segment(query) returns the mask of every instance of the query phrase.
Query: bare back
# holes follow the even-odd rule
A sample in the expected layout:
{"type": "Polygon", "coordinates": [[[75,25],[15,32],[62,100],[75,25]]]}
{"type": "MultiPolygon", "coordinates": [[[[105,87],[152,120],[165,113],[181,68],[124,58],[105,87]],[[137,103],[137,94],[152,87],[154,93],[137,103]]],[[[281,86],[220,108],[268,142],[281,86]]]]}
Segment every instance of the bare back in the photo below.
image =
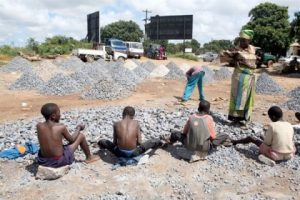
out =
{"type": "Polygon", "coordinates": [[[65,128],[65,126],[61,124],[50,124],[46,122],[41,123],[37,124],[37,133],[40,146],[40,150],[43,157],[48,158],[50,158],[62,156],[63,152],[63,145],[62,141],[63,137],[63,131],[65,128]]]}
{"type": "Polygon", "coordinates": [[[140,127],[138,121],[127,118],[124,119],[114,124],[114,142],[119,148],[127,150],[132,150],[136,148],[139,143],[140,145],[141,140],[140,127]]]}

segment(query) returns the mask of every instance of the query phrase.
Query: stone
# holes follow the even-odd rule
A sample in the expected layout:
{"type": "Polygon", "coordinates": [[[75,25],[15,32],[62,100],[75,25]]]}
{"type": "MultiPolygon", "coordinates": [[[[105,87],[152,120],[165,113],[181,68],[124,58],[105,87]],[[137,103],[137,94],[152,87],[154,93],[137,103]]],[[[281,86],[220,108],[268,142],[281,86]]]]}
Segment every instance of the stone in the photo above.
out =
{"type": "Polygon", "coordinates": [[[55,168],[47,167],[39,165],[36,176],[37,179],[46,180],[54,180],[60,178],[68,173],[70,169],[70,167],[69,165],[58,168],[55,168]]]}

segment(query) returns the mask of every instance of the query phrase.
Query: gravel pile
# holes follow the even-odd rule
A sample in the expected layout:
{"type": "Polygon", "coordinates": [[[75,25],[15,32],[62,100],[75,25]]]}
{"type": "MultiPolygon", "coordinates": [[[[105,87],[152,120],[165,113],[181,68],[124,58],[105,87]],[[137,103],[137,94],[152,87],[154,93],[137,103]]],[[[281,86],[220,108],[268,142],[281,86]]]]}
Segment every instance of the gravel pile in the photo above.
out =
{"type": "Polygon", "coordinates": [[[24,72],[19,79],[18,79],[13,83],[10,85],[9,89],[12,90],[36,90],[43,87],[44,83],[44,81],[35,73],[31,71],[27,71],[29,72],[24,72]]]}
{"type": "Polygon", "coordinates": [[[120,85],[121,85],[123,89],[128,90],[134,90],[137,82],[139,82],[141,79],[135,75],[135,73],[124,67],[123,68],[123,63],[115,62],[117,63],[111,63],[109,67],[109,73],[113,80],[120,85]]]}
{"type": "Polygon", "coordinates": [[[78,71],[74,73],[69,76],[78,83],[78,86],[79,84],[82,88],[85,87],[90,86],[95,82],[92,78],[87,75],[87,73],[82,72],[78,71]]]}
{"type": "Polygon", "coordinates": [[[63,73],[63,70],[59,69],[60,68],[56,65],[50,60],[42,60],[42,61],[38,63],[39,64],[33,66],[33,71],[41,77],[44,81],[48,81],[51,78],[56,74],[59,73],[63,73]]]}
{"type": "Polygon", "coordinates": [[[110,74],[108,68],[111,67],[106,64],[101,63],[97,61],[98,62],[88,63],[87,63],[85,67],[81,69],[80,69],[76,72],[80,72],[84,73],[95,81],[97,82],[103,78],[110,78],[110,74]]]}
{"type": "Polygon", "coordinates": [[[256,93],[260,94],[273,95],[281,95],[285,93],[284,89],[275,81],[266,73],[262,73],[259,77],[256,82],[256,93]]]}
{"type": "Polygon", "coordinates": [[[6,72],[25,72],[32,71],[33,67],[33,66],[30,61],[27,60],[19,56],[17,56],[7,64],[0,68],[1,71],[6,72]]]}
{"type": "Polygon", "coordinates": [[[300,86],[296,88],[288,93],[288,96],[294,98],[300,98],[300,86]]]}
{"type": "Polygon", "coordinates": [[[140,78],[140,80],[144,80],[148,78],[149,78],[150,74],[150,72],[143,68],[144,67],[139,66],[135,68],[134,67],[133,72],[134,72],[136,76],[140,78]]]}
{"type": "Polygon", "coordinates": [[[91,100],[95,99],[106,100],[113,100],[121,98],[127,95],[129,95],[129,92],[123,89],[121,85],[110,79],[104,78],[98,81],[99,82],[94,83],[90,89],[85,91],[81,94],[81,98],[84,99],[91,100]]]}
{"type": "Polygon", "coordinates": [[[209,84],[214,82],[215,81],[214,78],[215,75],[213,74],[215,74],[213,70],[206,66],[202,66],[203,69],[205,73],[203,81],[204,84],[209,84]]]}
{"type": "Polygon", "coordinates": [[[216,71],[215,71],[214,75],[214,79],[217,80],[225,80],[230,79],[232,75],[232,71],[231,71],[226,67],[221,67],[221,69],[220,69],[216,71]]]}
{"type": "Polygon", "coordinates": [[[57,59],[54,61],[54,65],[55,64],[61,68],[61,69],[69,71],[73,71],[78,70],[84,67],[85,65],[85,63],[77,57],[75,56],[71,56],[70,58],[64,59],[57,59]]]}
{"type": "Polygon", "coordinates": [[[82,89],[78,83],[69,76],[68,76],[61,73],[57,74],[48,81],[45,84],[41,89],[40,87],[40,93],[45,95],[62,96],[70,94],[79,92],[82,89]]]}
{"type": "Polygon", "coordinates": [[[167,79],[178,80],[185,80],[186,78],[186,77],[184,73],[174,62],[171,62],[166,65],[166,66],[169,70],[168,74],[164,77],[167,79]]]}
{"type": "MultiPolygon", "coordinates": [[[[156,67],[156,66],[153,62],[149,61],[147,61],[140,64],[144,69],[145,69],[151,73],[156,67]]],[[[138,62],[140,61],[135,61],[138,62]]]]}
{"type": "Polygon", "coordinates": [[[288,93],[288,95],[290,98],[288,101],[283,104],[284,107],[294,111],[300,112],[300,87],[298,87],[288,93]]]}
{"type": "Polygon", "coordinates": [[[150,73],[150,77],[162,77],[166,76],[169,72],[169,69],[163,65],[159,65],[150,73]]]}

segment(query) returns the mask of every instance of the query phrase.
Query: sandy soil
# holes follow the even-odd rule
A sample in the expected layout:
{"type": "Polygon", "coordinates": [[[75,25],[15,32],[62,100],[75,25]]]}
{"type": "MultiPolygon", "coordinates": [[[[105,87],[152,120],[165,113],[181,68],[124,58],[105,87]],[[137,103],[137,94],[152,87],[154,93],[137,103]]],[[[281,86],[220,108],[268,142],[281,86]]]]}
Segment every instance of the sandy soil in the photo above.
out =
{"type": "MultiPolygon", "coordinates": [[[[240,194],[241,185],[232,177],[237,176],[252,176],[247,171],[237,174],[232,174],[221,168],[209,172],[205,175],[206,181],[218,181],[229,180],[229,184],[224,184],[213,194],[206,194],[203,189],[205,182],[198,181],[195,177],[204,175],[197,169],[204,168],[207,161],[190,164],[171,155],[169,150],[158,150],[146,165],[133,167],[127,167],[112,171],[110,161],[102,154],[102,160],[87,166],[76,162],[77,169],[72,169],[69,174],[56,181],[43,181],[35,180],[30,170],[26,170],[31,163],[17,163],[13,161],[1,162],[0,171],[6,177],[2,179],[0,175],[0,199],[77,199],[93,194],[97,194],[122,192],[139,199],[170,199],[177,196],[182,196],[186,193],[191,192],[190,198],[197,199],[240,199],[244,196],[247,200],[253,194],[261,193],[273,199],[290,199],[294,197],[300,198],[300,190],[292,191],[289,187],[289,182],[292,177],[300,177],[299,172],[283,169],[280,173],[284,174],[284,177],[272,178],[268,176],[256,178],[252,177],[254,181],[252,185],[247,186],[247,192],[240,194]],[[179,178],[186,189],[175,190],[171,184],[165,184],[159,179],[163,176],[179,178]]],[[[139,85],[133,95],[125,99],[115,101],[81,100],[79,94],[61,97],[42,96],[33,91],[10,91],[6,89],[8,83],[18,78],[19,74],[8,74],[0,78],[0,123],[17,119],[23,119],[38,116],[42,105],[47,102],[56,102],[64,112],[73,108],[96,107],[110,105],[127,105],[151,107],[162,107],[170,110],[184,106],[178,103],[178,99],[182,94],[185,85],[185,81],[172,81],[160,79],[149,80],[139,85]],[[24,101],[29,105],[25,109],[20,106],[24,101]]],[[[230,89],[230,79],[212,84],[205,85],[204,89],[206,97],[212,104],[211,109],[218,112],[227,113],[228,109],[230,89]]],[[[253,116],[253,120],[265,124],[269,122],[265,112],[272,105],[282,103],[288,99],[284,96],[256,95],[253,116]]],[[[300,85],[300,79],[283,77],[275,74],[271,77],[287,90],[291,90],[300,85]]],[[[171,60],[178,64],[187,64],[192,65],[204,63],[172,58],[166,61],[153,61],[157,64],[167,64],[171,60]]],[[[190,101],[185,106],[196,108],[198,101],[198,92],[195,91],[190,101]]],[[[292,111],[284,110],[284,118],[293,124],[297,123],[292,111]]],[[[244,156],[247,162],[257,162],[244,156]]],[[[259,70],[257,75],[263,71],[259,70]]]]}

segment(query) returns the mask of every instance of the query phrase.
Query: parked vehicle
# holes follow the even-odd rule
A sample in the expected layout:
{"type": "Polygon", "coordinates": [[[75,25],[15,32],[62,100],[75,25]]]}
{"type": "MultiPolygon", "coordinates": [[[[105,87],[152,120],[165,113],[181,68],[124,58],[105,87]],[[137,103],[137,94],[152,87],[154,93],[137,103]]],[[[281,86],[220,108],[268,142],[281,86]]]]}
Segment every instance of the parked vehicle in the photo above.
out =
{"type": "Polygon", "coordinates": [[[211,62],[215,60],[218,56],[219,55],[211,52],[208,52],[206,53],[202,56],[203,61],[206,62],[211,62]]]}
{"type": "Polygon", "coordinates": [[[295,56],[300,63],[300,56],[294,55],[292,55],[288,57],[283,57],[278,60],[278,62],[280,62],[282,64],[287,64],[288,65],[293,59],[294,61],[295,56]]]}
{"type": "MultiPolygon", "coordinates": [[[[112,57],[115,52],[116,52],[124,54],[128,55],[127,54],[127,48],[125,42],[121,40],[115,39],[110,39],[106,41],[106,44],[105,49],[108,55],[112,55],[112,57]]],[[[127,56],[126,57],[127,59],[127,56]]]]}
{"type": "Polygon", "coordinates": [[[149,58],[154,59],[160,60],[161,59],[166,60],[167,58],[167,56],[165,50],[161,45],[157,44],[150,44],[150,45],[145,51],[145,56],[149,58]]]}
{"type": "Polygon", "coordinates": [[[128,57],[132,57],[140,59],[140,58],[144,53],[144,51],[142,43],[138,42],[131,42],[127,41],[125,42],[127,49],[127,55],[128,57]]]}
{"type": "Polygon", "coordinates": [[[105,61],[110,61],[115,60],[113,61],[119,60],[123,60],[127,59],[127,54],[123,52],[113,51],[107,52],[107,48],[106,46],[102,44],[97,46],[96,49],[84,49],[80,48],[80,49],[73,50],[72,54],[79,57],[82,61],[87,62],[91,62],[95,60],[102,59],[107,60],[105,61]]]}
{"type": "Polygon", "coordinates": [[[261,49],[262,48],[257,47],[256,50],[256,54],[258,57],[256,62],[257,68],[261,68],[262,65],[264,65],[268,67],[271,67],[276,61],[276,57],[271,54],[263,52],[261,49]]]}

